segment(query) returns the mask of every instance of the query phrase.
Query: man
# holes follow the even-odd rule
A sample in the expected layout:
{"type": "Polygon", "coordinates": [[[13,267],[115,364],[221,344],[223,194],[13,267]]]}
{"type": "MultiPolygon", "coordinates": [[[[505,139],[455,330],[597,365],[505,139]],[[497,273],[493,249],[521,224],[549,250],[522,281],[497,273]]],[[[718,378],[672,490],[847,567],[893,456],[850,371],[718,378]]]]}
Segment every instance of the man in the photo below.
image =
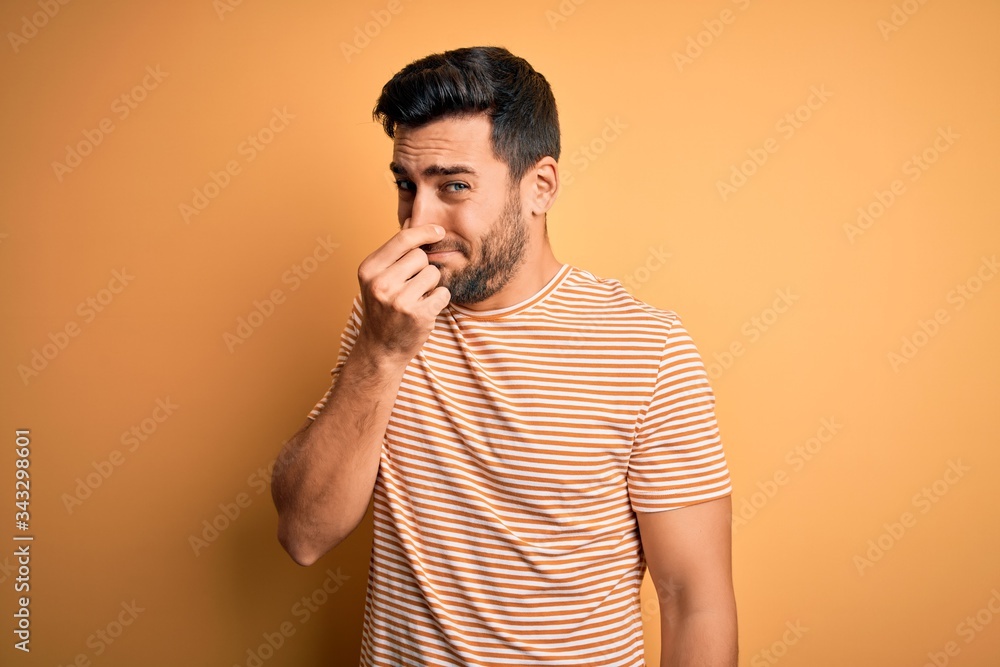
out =
{"type": "Polygon", "coordinates": [[[342,541],[360,522],[374,497],[375,529],[362,643],[362,665],[643,665],[639,587],[647,565],[660,599],[663,665],[736,667],[736,614],[731,575],[731,485],[714,415],[714,399],[700,356],[676,314],[640,303],[619,284],[556,260],[546,234],[546,214],[559,192],[559,128],[555,102],[546,78],[503,48],[469,48],[433,55],[408,65],[386,84],[373,114],[394,140],[391,169],[397,180],[400,231],[363,261],[358,272],[360,292],[342,337],[331,387],[281,452],[271,488],[279,516],[278,539],[296,562],[308,566],[342,541]]]}

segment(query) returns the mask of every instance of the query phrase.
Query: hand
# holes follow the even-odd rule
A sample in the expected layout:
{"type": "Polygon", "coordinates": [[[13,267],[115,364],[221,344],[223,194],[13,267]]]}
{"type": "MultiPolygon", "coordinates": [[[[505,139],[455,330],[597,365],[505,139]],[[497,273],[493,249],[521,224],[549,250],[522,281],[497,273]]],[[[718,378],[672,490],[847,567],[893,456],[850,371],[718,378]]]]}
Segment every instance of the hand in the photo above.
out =
{"type": "Polygon", "coordinates": [[[445,286],[439,286],[440,272],[437,267],[429,264],[427,256],[420,246],[440,241],[444,236],[444,229],[436,225],[423,225],[413,228],[405,227],[361,263],[358,274],[364,313],[359,338],[373,347],[373,351],[384,358],[405,364],[415,356],[432,332],[436,317],[450,302],[450,292],[445,286]]]}

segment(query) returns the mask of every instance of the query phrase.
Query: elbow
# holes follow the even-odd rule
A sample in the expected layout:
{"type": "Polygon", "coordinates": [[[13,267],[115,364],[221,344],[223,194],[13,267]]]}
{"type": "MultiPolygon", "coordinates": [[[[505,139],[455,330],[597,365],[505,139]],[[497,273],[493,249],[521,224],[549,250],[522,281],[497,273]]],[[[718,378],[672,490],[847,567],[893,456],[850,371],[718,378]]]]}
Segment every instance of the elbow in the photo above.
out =
{"type": "Polygon", "coordinates": [[[296,531],[288,527],[285,522],[279,521],[278,533],[277,537],[280,544],[296,564],[305,567],[312,565],[329,551],[340,543],[343,538],[338,538],[322,547],[316,541],[305,538],[300,531],[296,531]]]}
{"type": "Polygon", "coordinates": [[[300,566],[307,567],[313,564],[319,559],[320,555],[313,550],[311,550],[297,543],[283,541],[279,539],[282,545],[293,561],[300,566]]]}
{"type": "Polygon", "coordinates": [[[278,514],[277,539],[280,545],[296,564],[306,567],[315,563],[326,552],[318,550],[314,544],[314,540],[309,539],[308,531],[304,530],[300,521],[296,521],[292,512],[280,502],[281,498],[277,491],[276,487],[272,482],[272,495],[278,514]]]}
{"type": "Polygon", "coordinates": [[[287,526],[287,522],[279,520],[279,524],[277,533],[277,537],[280,544],[296,564],[305,567],[312,565],[323,555],[313,548],[294,531],[287,526]]]}

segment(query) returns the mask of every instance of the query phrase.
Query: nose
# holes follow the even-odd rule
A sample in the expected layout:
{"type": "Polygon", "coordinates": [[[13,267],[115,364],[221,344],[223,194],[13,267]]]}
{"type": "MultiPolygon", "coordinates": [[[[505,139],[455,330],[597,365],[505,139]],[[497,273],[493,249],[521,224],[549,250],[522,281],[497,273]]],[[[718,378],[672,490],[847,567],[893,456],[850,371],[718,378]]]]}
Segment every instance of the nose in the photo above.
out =
{"type": "Polygon", "coordinates": [[[408,200],[400,199],[398,207],[398,216],[403,228],[415,227],[430,224],[440,224],[440,212],[437,207],[433,191],[428,188],[421,188],[408,200]]]}

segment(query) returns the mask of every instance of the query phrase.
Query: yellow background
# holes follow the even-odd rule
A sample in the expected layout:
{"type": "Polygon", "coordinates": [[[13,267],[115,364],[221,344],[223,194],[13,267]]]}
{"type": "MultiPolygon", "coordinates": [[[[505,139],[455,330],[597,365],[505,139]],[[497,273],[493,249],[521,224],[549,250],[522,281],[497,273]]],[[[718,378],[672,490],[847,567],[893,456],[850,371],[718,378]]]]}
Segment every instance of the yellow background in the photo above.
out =
{"type": "MultiPolygon", "coordinates": [[[[369,115],[382,84],[403,65],[429,53],[466,45],[499,44],[528,59],[553,85],[562,121],[564,185],[548,224],[558,259],[628,282],[639,299],[680,313],[712,371],[720,423],[735,483],[734,570],[739,607],[741,666],[946,665],[981,667],[1000,665],[1000,522],[997,465],[1000,281],[990,267],[1000,249],[997,160],[1000,147],[1000,5],[996,2],[717,0],[701,3],[564,1],[499,3],[213,0],[68,2],[11,1],[2,4],[3,150],[0,234],[3,334],[3,454],[0,458],[0,540],[14,545],[14,428],[31,430],[31,654],[13,650],[13,546],[0,550],[0,661],[5,665],[103,665],[242,665],[285,622],[293,631],[263,665],[355,665],[360,637],[371,522],[310,569],[296,567],[275,541],[276,514],[262,482],[268,463],[326,389],[362,258],[395,231],[395,202],[386,171],[392,145],[369,115]],[[224,338],[276,289],[283,298],[244,342],[224,338]],[[180,212],[232,160],[239,169],[196,216],[180,212]],[[331,572],[340,588],[305,618],[300,599],[321,591],[331,572]],[[101,138],[69,172],[52,166],[88,136],[101,138]],[[859,206],[878,212],[880,199],[891,204],[865,229],[856,228],[859,206]],[[193,547],[208,521],[225,527],[212,541],[193,547]],[[337,246],[325,261],[310,262],[319,238],[337,246]],[[84,500],[66,504],[89,474],[96,486],[84,500]],[[149,432],[132,451],[121,436],[144,425],[149,432]],[[43,370],[21,376],[48,344],[43,370]],[[258,133],[271,142],[255,153],[244,142],[258,133]],[[298,283],[289,277],[297,264],[315,270],[298,283]],[[157,400],[178,406],[158,422],[157,400]],[[122,631],[110,644],[95,634],[122,631]],[[926,153],[925,171],[911,157],[926,153]]],[[[650,656],[658,651],[655,597],[644,596],[650,656]]]]}

